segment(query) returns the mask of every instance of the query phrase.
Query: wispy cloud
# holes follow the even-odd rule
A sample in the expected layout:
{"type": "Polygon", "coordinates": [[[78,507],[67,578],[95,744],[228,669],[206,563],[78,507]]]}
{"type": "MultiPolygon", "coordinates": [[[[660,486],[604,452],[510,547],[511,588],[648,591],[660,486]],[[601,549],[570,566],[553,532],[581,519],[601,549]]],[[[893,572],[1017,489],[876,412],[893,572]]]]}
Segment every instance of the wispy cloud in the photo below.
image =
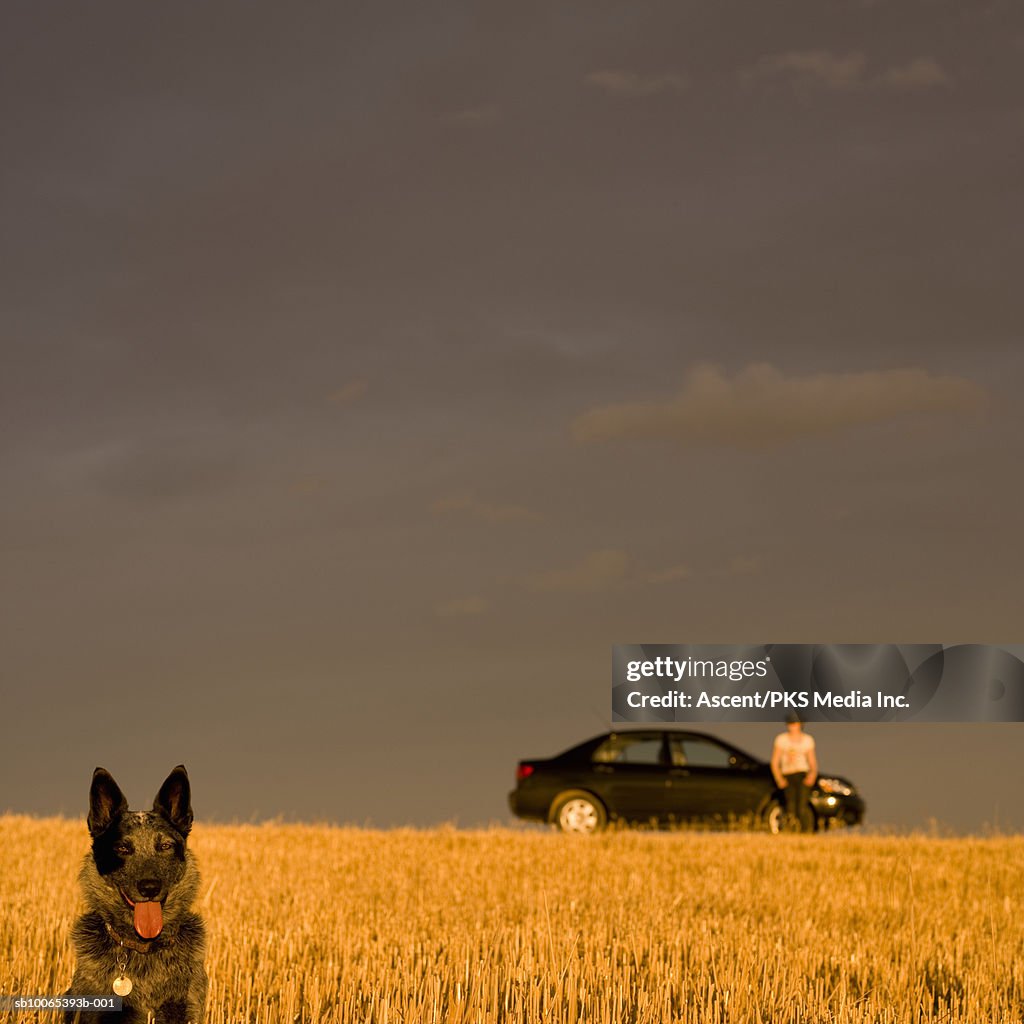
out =
{"type": "Polygon", "coordinates": [[[606,441],[616,439],[669,439],[686,443],[709,443],[755,448],[805,437],[834,434],[864,424],[893,420],[917,414],[961,414],[980,409],[987,397],[981,386],[963,377],[933,375],[922,368],[788,376],[772,366],[764,363],[750,365],[731,378],[715,365],[698,365],[689,374],[679,395],[666,401],[645,401],[607,405],[584,412],[571,423],[572,436],[579,442],[606,441]]]}
{"type": "Polygon", "coordinates": [[[500,114],[499,107],[492,105],[480,105],[447,112],[441,115],[442,120],[451,123],[471,125],[485,124],[496,121],[500,114]]]}
{"type": "Polygon", "coordinates": [[[667,93],[680,93],[686,88],[686,79],[677,73],[645,74],[622,70],[601,70],[588,73],[584,79],[585,83],[610,95],[623,98],[636,99],[667,93]]]}
{"type": "Polygon", "coordinates": [[[328,396],[329,401],[335,404],[342,405],[350,404],[365,396],[369,389],[369,382],[362,378],[357,378],[346,383],[328,396]]]}
{"type": "Polygon", "coordinates": [[[322,475],[307,473],[296,478],[291,485],[291,491],[296,494],[311,495],[319,493],[323,491],[328,483],[328,479],[322,475]]]}
{"type": "Polygon", "coordinates": [[[461,494],[440,499],[434,502],[431,507],[432,511],[437,514],[453,513],[462,514],[470,518],[493,524],[517,522],[537,521],[541,518],[538,513],[522,505],[493,503],[481,500],[471,494],[461,494]]]}
{"type": "Polygon", "coordinates": [[[526,580],[527,586],[535,590],[549,592],[584,593],[606,590],[625,581],[629,570],[629,559],[624,551],[616,549],[604,549],[591,552],[578,561],[568,566],[535,573],[526,580]]]}
{"type": "Polygon", "coordinates": [[[878,84],[898,90],[913,91],[951,85],[951,78],[935,59],[928,57],[919,57],[904,65],[891,68],[877,78],[878,84]]]}
{"type": "Polygon", "coordinates": [[[224,446],[211,436],[198,432],[193,435],[181,435],[110,442],[82,449],[63,461],[68,476],[82,480],[106,495],[118,498],[160,501],[208,496],[231,489],[243,477],[246,462],[241,453],[224,446]]]}
{"type": "Polygon", "coordinates": [[[764,558],[759,555],[734,555],[725,566],[724,574],[730,576],[744,576],[756,574],[764,568],[764,558]]]}
{"type": "Polygon", "coordinates": [[[778,79],[806,86],[810,85],[837,91],[848,91],[873,88],[909,91],[922,90],[951,84],[951,78],[934,57],[918,56],[904,64],[894,65],[875,74],[870,74],[866,55],[860,51],[838,54],[822,49],[813,49],[779,53],[764,56],[742,76],[748,80],[761,79],[778,79]]]}
{"type": "Polygon", "coordinates": [[[638,565],[622,549],[603,549],[590,552],[566,566],[534,573],[522,581],[528,589],[554,593],[593,593],[620,588],[634,588],[650,586],[664,586],[681,582],[725,576],[734,577],[752,575],[763,570],[766,560],[759,554],[737,554],[697,572],[689,565],[682,563],[650,568],[638,565]]]}
{"type": "Polygon", "coordinates": [[[783,77],[817,83],[830,89],[849,89],[861,85],[864,79],[866,60],[864,53],[854,52],[840,56],[825,50],[805,50],[763,56],[751,71],[752,77],[783,77]]]}
{"type": "Polygon", "coordinates": [[[447,618],[467,617],[481,615],[488,609],[488,602],[481,596],[470,596],[461,598],[452,599],[438,603],[434,609],[437,615],[447,618]]]}
{"type": "Polygon", "coordinates": [[[675,565],[652,571],[646,574],[645,581],[652,584],[667,584],[687,580],[693,577],[693,570],[688,565],[675,565]]]}

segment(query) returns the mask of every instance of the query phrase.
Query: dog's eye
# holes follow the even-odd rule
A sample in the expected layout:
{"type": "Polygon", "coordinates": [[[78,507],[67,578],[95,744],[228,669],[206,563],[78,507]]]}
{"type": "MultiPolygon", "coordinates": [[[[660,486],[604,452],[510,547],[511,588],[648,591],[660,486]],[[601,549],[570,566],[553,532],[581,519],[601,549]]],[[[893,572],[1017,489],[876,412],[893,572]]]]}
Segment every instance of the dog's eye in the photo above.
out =
{"type": "Polygon", "coordinates": [[[115,846],[114,851],[119,857],[126,857],[131,855],[133,851],[131,844],[127,843],[120,843],[115,846]]]}
{"type": "Polygon", "coordinates": [[[157,844],[157,850],[164,852],[173,849],[174,845],[172,841],[164,839],[165,840],[159,840],[157,844]]]}

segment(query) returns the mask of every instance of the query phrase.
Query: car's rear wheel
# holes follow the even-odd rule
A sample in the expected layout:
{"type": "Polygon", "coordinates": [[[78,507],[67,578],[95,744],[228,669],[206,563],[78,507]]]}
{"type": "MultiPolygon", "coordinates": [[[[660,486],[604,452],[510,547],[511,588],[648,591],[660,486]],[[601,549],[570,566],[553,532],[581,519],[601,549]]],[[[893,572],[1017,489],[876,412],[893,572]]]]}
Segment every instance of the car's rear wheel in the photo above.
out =
{"type": "Polygon", "coordinates": [[[558,796],[552,806],[551,819],[562,832],[577,834],[591,834],[603,829],[607,822],[607,812],[599,800],[590,794],[583,791],[568,791],[558,796]]]}

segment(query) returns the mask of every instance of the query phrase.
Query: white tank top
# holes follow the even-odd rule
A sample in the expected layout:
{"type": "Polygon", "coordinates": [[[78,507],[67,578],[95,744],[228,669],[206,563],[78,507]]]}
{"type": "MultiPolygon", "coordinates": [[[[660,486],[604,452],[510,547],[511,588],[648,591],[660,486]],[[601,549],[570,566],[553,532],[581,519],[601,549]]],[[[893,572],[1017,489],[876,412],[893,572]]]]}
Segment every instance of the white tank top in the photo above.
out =
{"type": "Polygon", "coordinates": [[[812,736],[805,733],[800,733],[795,737],[791,737],[788,731],[778,735],[775,740],[775,746],[781,750],[780,771],[784,775],[810,771],[810,765],[808,755],[815,747],[815,742],[812,736]]]}

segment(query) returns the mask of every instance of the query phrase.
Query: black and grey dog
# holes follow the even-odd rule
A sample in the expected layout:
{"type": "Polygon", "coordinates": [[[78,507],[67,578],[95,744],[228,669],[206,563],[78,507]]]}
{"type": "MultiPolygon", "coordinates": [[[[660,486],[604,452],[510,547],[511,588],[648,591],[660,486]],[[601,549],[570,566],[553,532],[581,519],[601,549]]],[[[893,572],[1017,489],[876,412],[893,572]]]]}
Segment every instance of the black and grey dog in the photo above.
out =
{"type": "Polygon", "coordinates": [[[156,1024],[199,1024],[203,1021],[207,982],[204,964],[204,925],[199,915],[191,910],[200,882],[193,852],[185,848],[193,820],[188,775],[181,764],[164,780],[150,812],[131,811],[115,779],[104,768],[96,768],[91,784],[88,823],[93,848],[85,858],[79,878],[87,908],[74,925],[72,937],[76,953],[76,969],[67,996],[123,996],[123,1012],[68,1012],[64,1020],[92,1024],[135,1024],[155,1017],[156,1024]]]}

